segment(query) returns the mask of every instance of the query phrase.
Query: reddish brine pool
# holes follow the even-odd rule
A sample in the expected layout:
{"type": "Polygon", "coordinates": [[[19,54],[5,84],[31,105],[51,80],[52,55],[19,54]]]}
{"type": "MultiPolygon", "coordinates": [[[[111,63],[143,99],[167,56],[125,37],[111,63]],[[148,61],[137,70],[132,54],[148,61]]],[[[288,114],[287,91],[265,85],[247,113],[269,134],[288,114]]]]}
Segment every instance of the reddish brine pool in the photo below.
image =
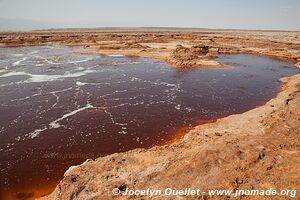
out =
{"type": "Polygon", "coordinates": [[[2,198],[10,196],[14,198],[24,199],[39,196],[50,192],[62,177],[64,173],[70,166],[80,164],[87,159],[92,159],[114,153],[121,152],[137,148],[147,148],[157,145],[162,145],[175,138],[178,132],[188,130],[195,125],[211,121],[226,116],[247,111],[265,103],[277,94],[281,85],[280,78],[300,73],[291,63],[275,60],[268,57],[241,54],[219,55],[218,61],[228,65],[226,69],[195,69],[177,70],[159,61],[142,59],[133,59],[117,55],[105,57],[100,57],[96,55],[88,55],[70,54],[83,49],[58,46],[45,46],[43,47],[8,48],[0,48],[0,185],[0,194],[2,198]]]}

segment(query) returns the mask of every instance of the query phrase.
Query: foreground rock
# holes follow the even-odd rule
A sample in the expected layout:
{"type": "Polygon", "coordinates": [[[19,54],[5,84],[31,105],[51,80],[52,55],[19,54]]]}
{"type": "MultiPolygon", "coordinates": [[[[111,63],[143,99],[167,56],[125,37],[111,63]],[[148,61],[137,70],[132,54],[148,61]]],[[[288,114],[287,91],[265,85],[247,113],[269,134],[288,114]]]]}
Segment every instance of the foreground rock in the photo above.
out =
{"type": "MultiPolygon", "coordinates": [[[[230,116],[213,123],[199,126],[187,134],[184,139],[168,146],[155,147],[149,150],[139,149],[124,153],[116,154],[90,161],[80,166],[72,167],[66,172],[63,179],[52,194],[43,199],[151,199],[146,197],[132,196],[134,197],[113,196],[111,192],[113,188],[126,189],[145,189],[150,188],[154,189],[175,188],[199,188],[204,191],[221,188],[228,189],[288,189],[299,189],[300,185],[300,134],[300,75],[288,79],[283,91],[277,97],[263,106],[242,114],[230,116]]],[[[179,197],[157,197],[154,199],[182,199],[179,197]]],[[[284,197],[272,197],[272,199],[281,199],[284,197]]],[[[216,198],[206,196],[207,200],[216,198]]],[[[224,196],[217,199],[228,199],[224,196]]]]}

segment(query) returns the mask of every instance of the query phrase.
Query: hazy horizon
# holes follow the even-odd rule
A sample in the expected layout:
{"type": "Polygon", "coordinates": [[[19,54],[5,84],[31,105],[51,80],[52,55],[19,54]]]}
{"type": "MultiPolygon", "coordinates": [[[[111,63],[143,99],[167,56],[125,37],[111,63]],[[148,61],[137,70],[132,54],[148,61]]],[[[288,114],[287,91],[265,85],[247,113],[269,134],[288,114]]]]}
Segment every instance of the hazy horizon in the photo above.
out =
{"type": "Polygon", "coordinates": [[[41,29],[85,28],[134,27],[152,27],[175,28],[197,28],[220,29],[273,30],[300,31],[300,0],[267,0],[263,1],[255,0],[251,1],[241,0],[212,0],[208,1],[200,0],[164,0],[163,2],[156,0],[149,1],[143,0],[69,0],[62,1],[55,0],[0,0],[0,31],[25,31],[41,29]]]}

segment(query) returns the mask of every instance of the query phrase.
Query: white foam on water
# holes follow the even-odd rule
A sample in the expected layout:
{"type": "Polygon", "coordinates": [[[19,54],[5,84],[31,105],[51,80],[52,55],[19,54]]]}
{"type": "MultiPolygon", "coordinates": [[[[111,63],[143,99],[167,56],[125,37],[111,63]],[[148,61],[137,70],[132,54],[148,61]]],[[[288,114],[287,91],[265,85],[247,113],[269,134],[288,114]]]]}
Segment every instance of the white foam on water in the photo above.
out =
{"type": "MultiPolygon", "coordinates": [[[[75,110],[69,113],[65,114],[61,117],[51,122],[48,127],[44,127],[44,128],[37,129],[33,131],[28,134],[25,135],[25,137],[30,138],[32,139],[36,137],[41,133],[46,130],[53,129],[55,129],[60,127],[62,126],[58,123],[61,121],[67,118],[85,110],[95,107],[90,104],[87,104],[86,106],[75,110]]],[[[17,141],[17,138],[16,139],[17,141]]]]}
{"type": "Polygon", "coordinates": [[[25,72],[19,72],[11,71],[13,72],[9,72],[0,76],[0,78],[5,77],[16,76],[23,75],[27,75],[27,73],[25,72]]]}
{"type": "Polygon", "coordinates": [[[177,87],[178,85],[164,82],[160,82],[159,84],[170,87],[177,87]]]}
{"type": "Polygon", "coordinates": [[[27,57],[23,57],[22,59],[17,61],[12,64],[13,66],[17,66],[21,64],[21,62],[25,61],[26,59],[27,61],[27,57]]]}
{"type": "Polygon", "coordinates": [[[120,54],[112,54],[107,56],[111,57],[124,57],[124,55],[120,54]]]}
{"type": "Polygon", "coordinates": [[[32,51],[28,54],[36,54],[40,51],[37,50],[33,50],[35,51],[32,51]]]}
{"type": "Polygon", "coordinates": [[[9,54],[14,57],[19,57],[24,56],[24,54],[9,54]]]}
{"type": "Polygon", "coordinates": [[[181,105],[179,104],[175,106],[175,109],[180,110],[181,109],[181,105]]]}
{"type": "Polygon", "coordinates": [[[78,81],[76,83],[77,86],[83,86],[88,84],[89,83],[85,83],[78,81]]]}
{"type": "Polygon", "coordinates": [[[10,100],[11,102],[18,101],[22,101],[26,100],[30,98],[30,96],[26,96],[26,97],[15,99],[10,100]]]}
{"type": "Polygon", "coordinates": [[[122,131],[117,132],[120,134],[127,134],[127,131],[122,130],[122,131]]]}
{"type": "MultiPolygon", "coordinates": [[[[129,124],[125,123],[119,123],[115,122],[115,124],[121,126],[127,126],[129,124]]],[[[122,127],[122,128],[123,128],[124,127],[122,127]]],[[[125,128],[126,128],[127,127],[125,127],[125,128]]]]}
{"type": "Polygon", "coordinates": [[[81,63],[85,62],[90,61],[93,59],[91,58],[87,58],[87,59],[75,61],[70,61],[66,63],[72,64],[81,63]]]}
{"type": "Polygon", "coordinates": [[[30,133],[29,132],[29,137],[32,139],[36,137],[42,132],[46,130],[47,130],[47,128],[43,128],[41,129],[37,129],[30,133]]]}
{"type": "Polygon", "coordinates": [[[110,85],[110,83],[94,83],[82,82],[78,81],[77,80],[76,85],[80,87],[80,86],[89,85],[97,86],[100,85],[110,85]]]}
{"type": "Polygon", "coordinates": [[[79,67],[75,69],[77,71],[81,71],[85,69],[84,67],[79,67]]]}
{"type": "Polygon", "coordinates": [[[58,62],[54,62],[51,60],[45,59],[45,61],[49,64],[54,65],[58,65],[63,64],[58,62]]]}
{"type": "Polygon", "coordinates": [[[15,71],[4,74],[0,76],[0,78],[4,77],[19,76],[23,75],[25,76],[29,76],[30,78],[22,82],[25,83],[35,83],[53,81],[60,80],[66,78],[74,78],[83,76],[87,74],[95,72],[95,70],[92,70],[88,69],[83,71],[71,73],[72,72],[66,72],[65,74],[61,75],[43,75],[33,74],[25,72],[15,72],[15,71]]]}
{"type": "Polygon", "coordinates": [[[135,77],[132,77],[130,81],[141,81],[143,80],[135,77]]]}
{"type": "Polygon", "coordinates": [[[4,132],[5,128],[6,127],[2,127],[0,130],[0,133],[4,132]]]}
{"type": "Polygon", "coordinates": [[[59,90],[58,90],[50,92],[50,94],[55,94],[60,93],[71,90],[73,87],[70,87],[65,89],[59,90]]]}
{"type": "Polygon", "coordinates": [[[54,129],[61,127],[62,126],[58,123],[61,121],[69,117],[78,113],[79,112],[81,112],[87,109],[93,108],[95,107],[89,104],[86,105],[86,106],[73,111],[69,113],[65,114],[60,118],[57,119],[49,124],[50,128],[51,129],[55,128],[54,129]]]}

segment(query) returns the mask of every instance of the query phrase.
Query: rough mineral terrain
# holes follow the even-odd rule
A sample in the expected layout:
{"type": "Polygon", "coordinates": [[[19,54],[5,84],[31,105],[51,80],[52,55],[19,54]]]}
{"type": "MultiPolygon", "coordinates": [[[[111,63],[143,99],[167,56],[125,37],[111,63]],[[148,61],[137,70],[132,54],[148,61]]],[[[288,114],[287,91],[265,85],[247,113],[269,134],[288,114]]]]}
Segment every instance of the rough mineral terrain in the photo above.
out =
{"type": "MultiPolygon", "coordinates": [[[[173,143],[148,149],[138,149],[127,152],[114,154],[94,160],[88,160],[82,165],[70,167],[53,193],[43,199],[149,199],[141,196],[113,196],[111,190],[116,187],[121,190],[132,189],[159,189],[172,188],[176,189],[193,188],[205,191],[209,189],[270,189],[292,189],[300,191],[300,74],[292,77],[281,79],[284,83],[278,96],[264,105],[242,114],[233,115],[220,119],[215,122],[198,126],[173,143]]],[[[95,53],[103,55],[118,54],[158,59],[166,62],[175,67],[224,67],[221,63],[217,63],[212,59],[219,53],[250,53],[267,55],[293,62],[300,68],[300,32],[225,31],[181,30],[102,30],[100,31],[91,31],[4,33],[0,33],[0,46],[52,45],[52,44],[85,46],[88,50],[83,53],[95,53]]],[[[233,198],[224,196],[220,197],[203,195],[198,197],[172,196],[157,196],[150,199],[228,199],[233,198]]],[[[251,197],[243,196],[235,199],[293,199],[288,196],[262,197],[251,197]]],[[[294,199],[299,199],[299,193],[294,199]]]]}
{"type": "Polygon", "coordinates": [[[213,60],[214,56],[219,53],[252,53],[272,56],[293,61],[300,68],[300,32],[269,32],[247,31],[215,31],[191,29],[184,29],[178,30],[174,29],[158,30],[153,29],[149,30],[145,29],[130,30],[116,29],[111,30],[107,29],[97,31],[59,31],[19,32],[12,33],[8,32],[0,33],[0,46],[10,47],[19,46],[46,45],[51,45],[56,44],[72,46],[83,46],[90,49],[84,53],[95,53],[103,55],[116,54],[158,59],[166,62],[175,67],[222,67],[223,65],[213,60]]]}

